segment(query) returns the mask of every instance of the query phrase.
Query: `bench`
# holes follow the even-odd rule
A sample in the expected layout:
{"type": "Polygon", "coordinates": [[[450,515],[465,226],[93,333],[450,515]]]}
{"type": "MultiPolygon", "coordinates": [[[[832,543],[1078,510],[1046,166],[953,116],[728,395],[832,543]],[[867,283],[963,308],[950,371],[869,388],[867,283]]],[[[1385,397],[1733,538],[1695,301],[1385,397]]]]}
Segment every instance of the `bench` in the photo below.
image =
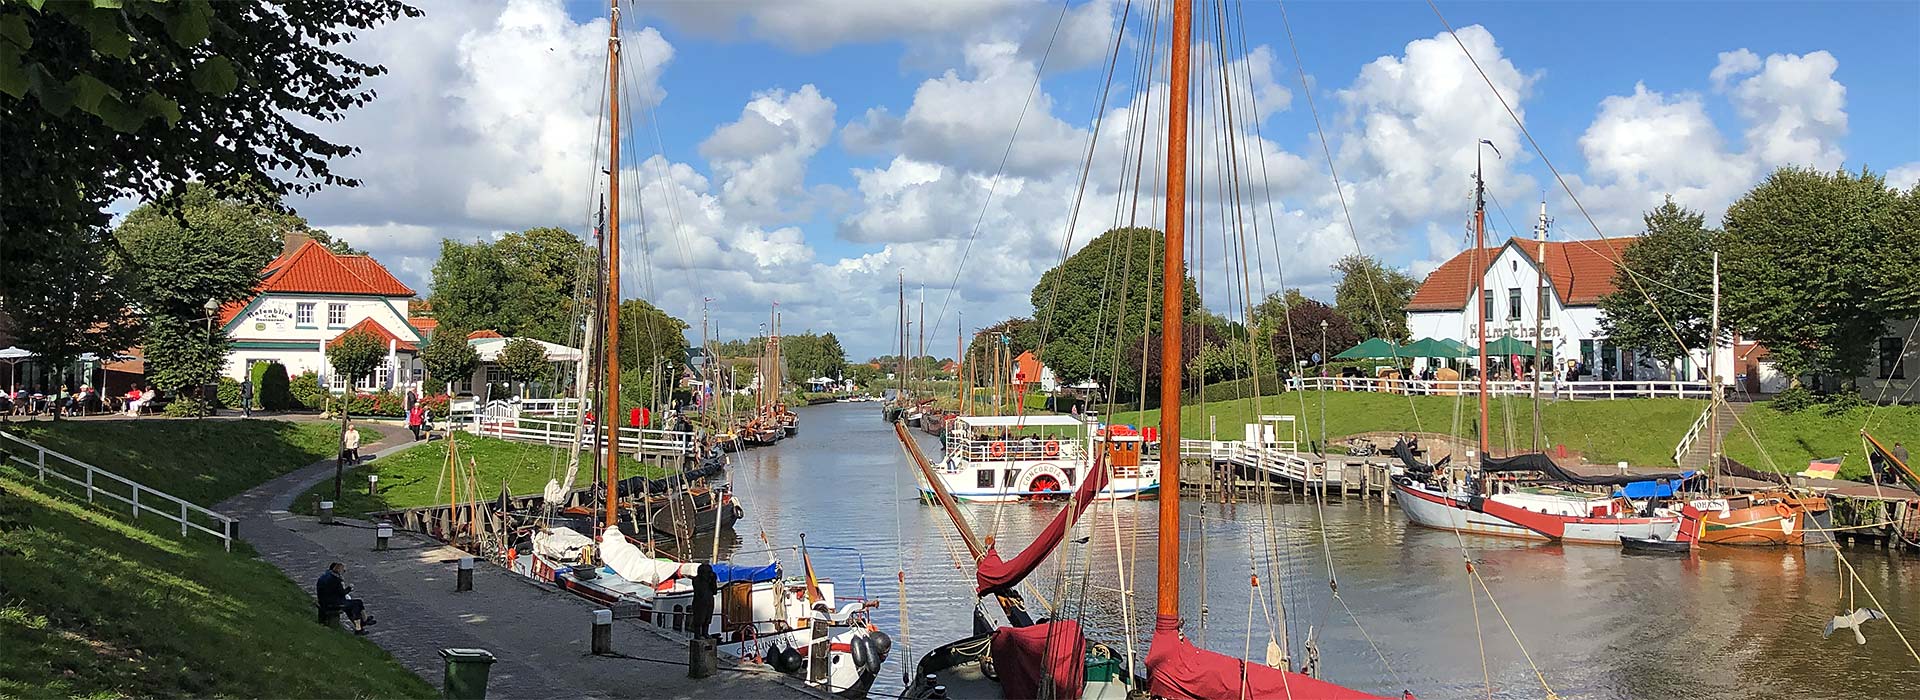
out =
{"type": "Polygon", "coordinates": [[[344,612],[343,608],[333,607],[323,607],[318,601],[314,601],[314,606],[317,612],[317,623],[329,627],[339,627],[342,621],[344,612]]]}

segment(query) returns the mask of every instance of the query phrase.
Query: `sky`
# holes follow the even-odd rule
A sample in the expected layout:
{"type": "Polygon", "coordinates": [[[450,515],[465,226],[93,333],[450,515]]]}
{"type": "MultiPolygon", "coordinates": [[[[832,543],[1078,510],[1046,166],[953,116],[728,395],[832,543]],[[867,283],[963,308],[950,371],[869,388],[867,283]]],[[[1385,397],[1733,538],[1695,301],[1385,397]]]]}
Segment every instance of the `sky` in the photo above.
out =
{"type": "MultiPolygon", "coordinates": [[[[915,305],[925,288],[928,349],[953,348],[955,332],[1034,313],[1030,292],[1039,275],[1103,230],[1132,221],[1158,227],[1166,64],[1147,31],[1166,2],[1004,0],[816,0],[622,3],[622,295],[643,297],[700,328],[703,305],[722,337],[756,335],[777,302],[784,332],[835,332],[855,360],[891,351],[898,279],[915,305]],[[1126,184],[1143,158],[1145,183],[1126,184]]],[[[1554,240],[1634,235],[1642,213],[1668,196],[1717,220],[1728,204],[1778,166],[1872,169],[1902,188],[1920,179],[1920,2],[1440,2],[1458,44],[1425,2],[1265,2],[1227,3],[1224,50],[1210,19],[1195,46],[1195,86],[1212,85],[1211,107],[1195,106],[1191,166],[1199,215],[1190,262],[1209,307],[1234,317],[1234,298],[1295,288],[1330,299],[1332,261],[1359,251],[1421,276],[1467,245],[1475,155],[1480,153],[1490,196],[1489,236],[1529,235],[1544,200],[1554,240]],[[1226,123],[1218,94],[1223,80],[1236,118],[1226,123]],[[1244,241],[1246,263],[1237,262],[1229,241],[1244,241]]],[[[586,235],[605,189],[607,4],[574,0],[417,0],[426,15],[365,32],[345,51],[385,66],[373,103],[315,131],[363,150],[335,167],[364,184],[290,202],[315,225],[365,249],[426,296],[442,239],[478,240],[552,224],[586,235]]]]}

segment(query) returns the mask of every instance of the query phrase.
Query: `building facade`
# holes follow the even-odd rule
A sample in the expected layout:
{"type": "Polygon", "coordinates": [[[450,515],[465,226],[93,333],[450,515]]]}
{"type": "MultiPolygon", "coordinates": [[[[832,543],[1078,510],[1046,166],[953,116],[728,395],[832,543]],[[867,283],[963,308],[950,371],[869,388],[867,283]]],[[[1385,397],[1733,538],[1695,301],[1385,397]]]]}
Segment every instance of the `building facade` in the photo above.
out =
{"type": "Polygon", "coordinates": [[[252,364],[277,361],[292,375],[315,372],[325,385],[337,391],[346,389],[345,379],[334,376],[324,351],[336,340],[349,332],[367,332],[381,340],[388,350],[387,359],[373,375],[356,381],[357,390],[401,390],[417,385],[423,372],[417,353],[427,337],[409,321],[409,305],[416,293],[376,261],[366,255],[340,255],[304,236],[291,233],[281,254],[267,265],[254,297],[244,303],[230,304],[220,311],[219,320],[233,342],[222,375],[239,380],[247,379],[252,364]]]}

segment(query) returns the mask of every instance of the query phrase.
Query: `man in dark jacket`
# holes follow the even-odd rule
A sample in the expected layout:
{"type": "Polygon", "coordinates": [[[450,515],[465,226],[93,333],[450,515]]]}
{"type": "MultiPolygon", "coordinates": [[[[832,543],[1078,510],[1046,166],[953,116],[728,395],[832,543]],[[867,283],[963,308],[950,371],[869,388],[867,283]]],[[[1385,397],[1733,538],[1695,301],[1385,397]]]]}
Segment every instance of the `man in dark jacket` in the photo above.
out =
{"type": "Polygon", "coordinates": [[[337,611],[344,613],[352,624],[356,635],[365,635],[367,626],[374,624],[375,620],[364,615],[364,601],[347,597],[354,587],[344,581],[345,564],[334,561],[319,578],[316,584],[316,598],[322,612],[337,611]]]}

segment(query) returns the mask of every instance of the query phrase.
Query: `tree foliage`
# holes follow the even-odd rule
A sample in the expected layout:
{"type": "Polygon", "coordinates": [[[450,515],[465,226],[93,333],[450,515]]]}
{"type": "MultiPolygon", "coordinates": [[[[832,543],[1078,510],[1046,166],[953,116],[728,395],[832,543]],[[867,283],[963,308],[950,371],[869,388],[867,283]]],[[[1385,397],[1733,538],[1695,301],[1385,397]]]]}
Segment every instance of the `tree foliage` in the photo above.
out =
{"type": "Polygon", "coordinates": [[[442,325],[435,330],[421,351],[421,359],[429,375],[441,383],[450,383],[473,375],[480,362],[477,352],[467,340],[465,331],[442,325]]]}
{"type": "Polygon", "coordinates": [[[1398,270],[1387,267],[1374,257],[1355,254],[1343,257],[1330,268],[1341,276],[1335,290],[1334,308],[1344,315],[1365,338],[1382,337],[1398,341],[1410,340],[1406,319],[1406,307],[1421,282],[1398,270]]]}
{"type": "Polygon", "coordinates": [[[22,274],[22,279],[1,302],[12,321],[12,332],[20,346],[38,354],[43,365],[65,368],[86,352],[107,358],[135,344],[141,326],[127,314],[127,300],[123,284],[113,270],[100,265],[98,260],[84,256],[87,246],[63,242],[50,247],[49,254],[0,265],[22,274]]]}
{"type": "MultiPolygon", "coordinates": [[[[1057,266],[1045,272],[1032,290],[1031,298],[1044,347],[1040,349],[1044,363],[1054,371],[1061,384],[1073,384],[1092,378],[1099,382],[1117,367],[1115,359],[1124,356],[1125,348],[1135,348],[1142,333],[1157,331],[1161,323],[1164,235],[1159,231],[1146,228],[1117,228],[1105,232],[1057,266]]],[[[1201,311],[1199,296],[1190,277],[1183,287],[1185,309],[1192,314],[1201,311]]],[[[1124,391],[1132,389],[1126,371],[1114,379],[1124,391]]]]}
{"type": "MultiPolygon", "coordinates": [[[[1890,313],[1904,306],[1899,300],[1912,297],[1912,290],[1883,288],[1900,280],[1877,265],[1877,251],[1899,246],[1914,222],[1911,203],[1887,187],[1882,176],[1863,169],[1859,174],[1783,167],[1729,207],[1723,221],[1723,307],[1737,326],[1769,349],[1774,360],[1788,376],[1819,373],[1851,379],[1861,374],[1890,313]]],[[[1911,259],[1892,263],[1912,266],[1911,259]]]]}
{"type": "Polygon", "coordinates": [[[530,337],[557,343],[578,342],[575,323],[579,303],[575,295],[583,273],[590,273],[592,260],[582,240],[562,228],[544,227],[509,234],[496,241],[465,243],[449,239],[442,241],[442,252],[432,271],[433,291],[430,302],[439,321],[464,328],[495,330],[509,337],[530,337]]]}
{"type": "Polygon", "coordinates": [[[1017,357],[1024,352],[1037,349],[1040,341],[1040,327],[1033,318],[1013,317],[979,329],[971,337],[966,348],[966,356],[977,362],[988,361],[992,356],[993,349],[1001,342],[1000,337],[1004,336],[1009,357],[1017,357]]]}
{"type": "Polygon", "coordinates": [[[367,331],[356,330],[340,336],[330,343],[325,354],[337,377],[344,380],[349,387],[360,380],[373,374],[386,358],[386,346],[375,336],[367,331]]]}
{"type": "Polygon", "coordinates": [[[845,352],[834,333],[816,334],[809,332],[797,335],[783,336],[781,340],[782,353],[789,379],[797,381],[820,377],[835,378],[842,376],[846,367],[845,352]]]}
{"type": "Polygon", "coordinates": [[[131,298],[143,314],[146,328],[141,341],[149,380],[164,391],[212,383],[223,367],[230,340],[206,307],[210,299],[218,306],[251,298],[263,268],[280,250],[280,232],[303,224],[272,208],[241,199],[221,197],[211,188],[195,183],[187,186],[180,198],[142,205],[130,213],[114,233],[118,245],[117,266],[132,291],[131,298]]]}
{"type": "Polygon", "coordinates": [[[1365,336],[1349,317],[1323,302],[1307,297],[1297,289],[1288,289],[1283,295],[1271,294],[1255,307],[1253,314],[1256,333],[1267,352],[1285,369],[1296,368],[1302,360],[1311,363],[1316,356],[1331,356],[1347,349],[1372,336],[1365,336]],[[1324,334],[1320,326],[1323,322],[1327,325],[1324,334]]]}
{"type": "Polygon", "coordinates": [[[620,354],[623,368],[651,371],[656,365],[668,369],[679,368],[685,365],[689,346],[685,336],[688,324],[641,299],[624,300],[621,305],[620,329],[621,343],[620,354]]]}
{"type": "Polygon", "coordinates": [[[1711,254],[1719,245],[1720,232],[1705,226],[1703,214],[1681,207],[1669,196],[1662,205],[1643,214],[1644,232],[1623,252],[1622,269],[1615,272],[1613,281],[1616,291],[1601,298],[1602,326],[1611,342],[1618,346],[1648,350],[1658,357],[1680,357],[1683,353],[1680,343],[1691,349],[1703,349],[1709,345],[1712,284],[1711,254]],[[1641,278],[1638,282],[1630,278],[1627,269],[1641,278]]]}
{"type": "Polygon", "coordinates": [[[513,338],[503,346],[496,360],[496,364],[505,372],[511,381],[526,383],[544,381],[553,370],[545,346],[529,338],[513,338]]]}
{"type": "MultiPolygon", "coordinates": [[[[354,153],[355,148],[327,141],[309,127],[314,123],[335,121],[375,96],[363,81],[384,72],[381,67],[348,57],[340,51],[360,32],[418,11],[397,0],[342,0],[324,3],[216,2],[212,0],[102,0],[75,2],[0,2],[0,110],[9,116],[0,122],[0,261],[0,297],[10,298],[43,257],[104,259],[108,245],[104,205],[118,198],[163,199],[179,195],[179,186],[203,179],[222,194],[278,207],[278,196],[358,183],[330,169],[331,160],[354,153]]],[[[80,326],[107,319],[98,317],[70,319],[80,326]]]]}

